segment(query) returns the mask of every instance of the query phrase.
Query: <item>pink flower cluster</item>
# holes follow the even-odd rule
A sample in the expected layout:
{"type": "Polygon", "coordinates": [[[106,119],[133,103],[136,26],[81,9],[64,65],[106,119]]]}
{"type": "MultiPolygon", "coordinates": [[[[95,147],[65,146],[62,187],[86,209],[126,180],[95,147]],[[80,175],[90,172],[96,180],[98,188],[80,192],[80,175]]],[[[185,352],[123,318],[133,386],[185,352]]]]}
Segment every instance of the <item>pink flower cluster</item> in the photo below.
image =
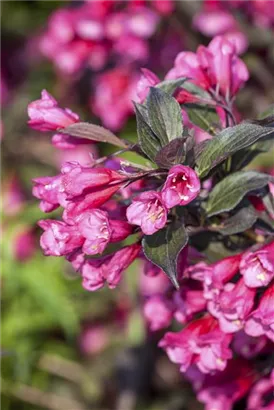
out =
{"type": "MultiPolygon", "coordinates": [[[[224,106],[230,107],[233,114],[237,115],[233,101],[235,96],[249,78],[249,74],[246,65],[237,55],[237,48],[234,42],[224,36],[217,36],[211,41],[207,47],[203,46],[199,46],[196,52],[184,51],[179,53],[176,57],[173,68],[165,75],[165,80],[174,80],[186,77],[191,82],[207,92],[207,97],[203,99],[180,87],[174,96],[180,104],[191,103],[206,103],[216,108],[217,113],[223,126],[226,126],[226,121],[228,121],[228,125],[233,125],[230,118],[227,119],[224,106]]],[[[149,91],[149,87],[157,85],[161,81],[154,73],[147,69],[143,69],[141,78],[137,85],[137,99],[140,103],[144,101],[149,91]]],[[[210,134],[190,122],[187,112],[183,109],[182,113],[185,125],[194,130],[196,139],[199,142],[205,139],[211,138],[210,134]]]]}
{"type": "Polygon", "coordinates": [[[129,114],[133,114],[131,101],[135,98],[136,83],[139,76],[138,69],[141,64],[147,64],[150,56],[150,47],[149,40],[156,31],[162,15],[169,15],[173,9],[173,0],[149,1],[138,0],[122,1],[91,0],[70,8],[61,8],[50,16],[47,29],[40,39],[40,49],[43,55],[52,60],[59,71],[63,74],[78,78],[87,68],[99,73],[93,80],[94,93],[90,99],[91,111],[100,117],[104,125],[114,130],[120,129],[125,122],[129,114]]]}
{"type": "MultiPolygon", "coordinates": [[[[85,257],[103,254],[109,244],[123,241],[133,233],[138,232],[151,235],[166,225],[168,213],[171,208],[178,205],[186,205],[197,197],[200,190],[200,182],[194,170],[189,167],[181,165],[172,167],[167,175],[166,181],[160,190],[159,182],[152,177],[147,191],[135,196],[135,192],[142,188],[143,177],[147,177],[149,173],[131,169],[122,170],[119,161],[107,161],[110,168],[95,166],[82,166],[75,161],[63,163],[60,175],[49,177],[42,177],[34,179],[33,195],[41,200],[40,207],[43,212],[50,212],[61,206],[63,210],[62,220],[45,219],[39,222],[40,227],[44,230],[40,242],[45,255],[64,256],[70,261],[76,270],[80,270],[83,278],[83,286],[89,290],[95,290],[100,288],[107,282],[110,288],[116,287],[120,280],[121,274],[133,261],[140,253],[140,247],[139,240],[134,244],[126,246],[111,254],[104,255],[96,259],[85,257]],[[128,199],[133,196],[132,203],[127,207],[128,199]],[[115,194],[115,201],[111,200],[115,194]]],[[[71,121],[71,111],[60,109],[50,95],[44,91],[40,101],[31,103],[29,107],[30,125],[45,130],[51,129],[56,130],[71,121]]]]}
{"type": "Polygon", "coordinates": [[[239,53],[246,51],[248,44],[248,40],[245,33],[241,29],[241,27],[235,16],[236,12],[242,17],[245,22],[249,22],[254,25],[267,30],[272,30],[274,26],[274,19],[273,4],[272,0],[228,0],[224,1],[220,0],[204,0],[202,4],[202,10],[197,13],[193,21],[193,26],[205,35],[211,37],[218,35],[225,35],[225,37],[234,42],[237,48],[239,53]]]}

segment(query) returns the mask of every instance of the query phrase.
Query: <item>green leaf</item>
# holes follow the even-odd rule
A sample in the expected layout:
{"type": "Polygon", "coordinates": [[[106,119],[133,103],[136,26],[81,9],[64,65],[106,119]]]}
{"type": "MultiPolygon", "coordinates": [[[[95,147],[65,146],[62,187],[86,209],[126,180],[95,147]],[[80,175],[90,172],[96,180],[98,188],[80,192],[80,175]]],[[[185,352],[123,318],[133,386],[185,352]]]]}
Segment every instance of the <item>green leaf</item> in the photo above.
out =
{"type": "Polygon", "coordinates": [[[215,109],[207,106],[200,106],[196,104],[187,104],[183,105],[183,107],[186,111],[188,115],[191,122],[207,132],[208,132],[213,135],[217,134],[216,133],[216,129],[220,128],[219,122],[219,118],[217,114],[215,109]]]}
{"type": "Polygon", "coordinates": [[[222,224],[218,225],[212,226],[211,230],[219,232],[224,236],[231,235],[245,231],[253,226],[257,219],[257,214],[253,206],[246,206],[239,210],[236,214],[229,218],[225,220],[222,224]]]}
{"type": "Polygon", "coordinates": [[[103,142],[111,144],[123,148],[128,148],[128,143],[114,135],[112,132],[103,127],[93,124],[83,122],[79,122],[71,125],[63,129],[58,130],[58,133],[64,134],[72,136],[76,138],[84,138],[93,141],[103,142]]]}
{"type": "Polygon", "coordinates": [[[138,141],[140,146],[142,150],[148,157],[150,160],[154,161],[157,154],[161,147],[160,143],[153,131],[146,121],[146,109],[139,104],[135,103],[135,109],[137,125],[138,141]]]}
{"type": "Polygon", "coordinates": [[[209,217],[225,212],[229,211],[236,207],[244,197],[249,192],[263,188],[271,180],[270,176],[259,172],[251,171],[240,171],[230,175],[225,178],[215,186],[209,195],[207,204],[206,205],[206,211],[209,217]]]}
{"type": "Polygon", "coordinates": [[[169,143],[172,140],[176,138],[181,137],[183,132],[182,115],[180,106],[176,100],[172,96],[158,88],[151,87],[147,100],[147,105],[149,121],[152,130],[159,139],[162,147],[169,143]]]}
{"type": "Polygon", "coordinates": [[[181,86],[181,87],[189,92],[193,95],[205,100],[211,101],[212,99],[212,98],[209,93],[200,87],[196,85],[190,81],[185,81],[181,86]]]}
{"type": "Polygon", "coordinates": [[[273,128],[247,123],[243,123],[233,127],[225,128],[222,132],[211,139],[199,156],[196,161],[197,167],[196,171],[201,178],[206,176],[211,170],[230,156],[240,150],[249,147],[259,140],[265,137],[273,137],[274,133],[273,128]]]}
{"type": "Polygon", "coordinates": [[[159,151],[155,159],[155,161],[159,167],[168,169],[174,165],[178,164],[182,164],[185,158],[186,151],[185,148],[185,138],[176,138],[170,142],[164,147],[159,151]]]}
{"type": "Polygon", "coordinates": [[[142,242],[144,254],[151,262],[161,268],[168,276],[175,287],[180,288],[177,280],[177,263],[178,257],[181,251],[186,245],[188,241],[188,235],[182,222],[174,221],[161,230],[152,235],[145,235],[142,242]]]}
{"type": "Polygon", "coordinates": [[[182,86],[183,84],[187,79],[188,78],[178,78],[180,79],[171,80],[167,80],[163,81],[155,86],[155,87],[160,89],[165,92],[172,95],[176,89],[182,86]]]}

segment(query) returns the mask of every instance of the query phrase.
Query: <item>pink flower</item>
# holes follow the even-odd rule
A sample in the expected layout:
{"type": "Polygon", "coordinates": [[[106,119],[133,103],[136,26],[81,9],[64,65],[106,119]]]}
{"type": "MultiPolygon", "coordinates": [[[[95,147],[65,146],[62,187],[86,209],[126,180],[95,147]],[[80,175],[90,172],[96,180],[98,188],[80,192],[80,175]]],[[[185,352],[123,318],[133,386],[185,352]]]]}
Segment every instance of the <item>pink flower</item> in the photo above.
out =
{"type": "Polygon", "coordinates": [[[224,370],[227,364],[227,360],[232,358],[232,353],[229,348],[232,336],[228,334],[224,334],[220,329],[216,320],[212,317],[208,315],[200,319],[193,321],[182,330],[177,333],[168,332],[160,342],[159,346],[165,349],[171,361],[180,365],[180,371],[185,372],[191,364],[195,363],[201,372],[208,373],[218,370],[224,370]]]}
{"type": "Polygon", "coordinates": [[[95,325],[90,325],[85,328],[80,335],[79,339],[79,343],[81,351],[86,355],[96,355],[100,353],[104,350],[107,345],[109,341],[109,334],[106,327],[102,325],[98,324],[99,325],[93,324],[95,325]]]}
{"type": "Polygon", "coordinates": [[[247,406],[247,410],[274,410],[273,384],[270,378],[262,378],[253,386],[250,393],[248,397],[247,406]]]}
{"type": "Polygon", "coordinates": [[[66,255],[76,250],[82,246],[85,240],[79,231],[78,226],[68,225],[64,222],[53,220],[42,220],[37,224],[45,231],[42,235],[40,239],[40,244],[46,256],[61,256],[66,255]]]}
{"type": "Polygon", "coordinates": [[[62,179],[62,175],[58,175],[53,177],[42,177],[33,179],[34,186],[32,192],[32,193],[36,198],[41,199],[40,205],[40,209],[44,212],[50,212],[59,207],[61,203],[64,204],[65,197],[62,191],[61,183],[62,179]]]}
{"type": "Polygon", "coordinates": [[[40,131],[55,131],[60,128],[64,128],[74,123],[78,122],[79,118],[77,114],[73,113],[71,110],[59,108],[57,101],[44,89],[41,94],[41,99],[31,102],[28,107],[28,114],[30,118],[28,124],[33,128],[40,131]]]}
{"type": "Polygon", "coordinates": [[[160,193],[153,191],[149,191],[141,194],[133,200],[132,204],[127,208],[127,218],[130,223],[136,225],[140,226],[144,234],[150,235],[163,228],[167,221],[167,210],[165,206],[162,201],[160,193]]]}
{"type": "Polygon", "coordinates": [[[112,289],[115,288],[121,280],[121,276],[124,270],[135,260],[138,255],[140,251],[140,244],[132,244],[134,245],[127,246],[110,255],[103,258],[97,259],[90,259],[86,260],[81,269],[81,272],[83,280],[82,284],[85,289],[89,291],[94,291],[103,287],[106,282],[111,290],[112,289]]]}
{"type": "Polygon", "coordinates": [[[238,331],[240,332],[235,333],[233,341],[233,350],[239,355],[247,359],[251,359],[255,357],[262,352],[265,347],[267,343],[267,338],[263,336],[262,336],[255,338],[248,335],[243,331],[245,330],[238,331]]]}
{"type": "Polygon", "coordinates": [[[226,333],[231,333],[239,331],[244,325],[246,318],[253,308],[256,291],[247,287],[244,283],[243,278],[236,283],[227,283],[221,293],[208,302],[208,310],[214,317],[218,318],[221,330],[226,333]]]}
{"type": "Polygon", "coordinates": [[[152,10],[148,8],[144,7],[138,7],[128,16],[127,23],[127,28],[131,34],[143,38],[148,38],[152,36],[156,29],[159,19],[158,15],[152,10]]]}
{"type": "Polygon", "coordinates": [[[174,316],[177,321],[183,324],[192,319],[193,319],[194,314],[203,311],[206,307],[206,301],[203,295],[203,288],[200,282],[189,279],[182,282],[181,286],[179,291],[174,292],[173,299],[175,306],[175,311],[174,316]]]}
{"type": "Polygon", "coordinates": [[[203,262],[201,262],[188,268],[185,272],[185,277],[190,277],[196,280],[202,281],[204,288],[204,297],[208,300],[214,299],[223,289],[225,284],[237,274],[239,270],[239,265],[241,258],[241,253],[236,255],[230,256],[222,259],[210,265],[208,265],[203,262]]]}
{"type": "Polygon", "coordinates": [[[245,326],[245,331],[248,335],[256,337],[263,335],[266,335],[274,343],[274,284],[272,284],[264,293],[260,300],[259,305],[255,311],[253,311],[247,319],[245,326]]]}
{"type": "Polygon", "coordinates": [[[160,295],[155,295],[148,298],[144,303],[143,310],[143,314],[148,326],[151,331],[156,331],[164,328],[169,326],[172,320],[173,312],[173,307],[171,302],[167,300],[164,296],[160,295]]]}
{"type": "Polygon", "coordinates": [[[209,13],[205,11],[198,14],[194,17],[193,22],[194,27],[202,33],[207,36],[212,37],[216,35],[224,34],[226,32],[234,29],[236,25],[236,22],[232,14],[228,12],[220,10],[212,11],[212,9],[209,13]]]}
{"type": "Polygon", "coordinates": [[[132,234],[134,227],[125,221],[119,220],[109,219],[109,224],[111,229],[111,233],[110,242],[118,242],[124,240],[130,235],[132,234]]]}
{"type": "Polygon", "coordinates": [[[79,163],[75,162],[69,162],[64,164],[61,171],[63,175],[62,180],[62,187],[63,191],[67,196],[68,198],[72,198],[78,196],[91,189],[105,187],[110,184],[114,184],[124,179],[124,176],[115,171],[105,168],[100,168],[82,167],[79,163]]]}
{"type": "Polygon", "coordinates": [[[3,181],[2,188],[2,201],[1,206],[3,207],[2,211],[7,215],[15,215],[23,209],[25,200],[23,191],[20,182],[16,176],[12,174],[12,176],[7,178],[3,181]]]}
{"type": "Polygon", "coordinates": [[[242,359],[236,359],[229,361],[226,369],[213,375],[207,375],[202,384],[198,389],[197,398],[200,402],[205,403],[205,410],[232,410],[234,403],[246,395],[256,378],[256,374],[247,362],[242,359]]]}
{"type": "Polygon", "coordinates": [[[274,277],[274,241],[269,244],[263,247],[257,251],[250,251],[244,254],[240,263],[240,272],[243,276],[245,282],[247,286],[254,288],[268,285],[274,277]]]}
{"type": "Polygon", "coordinates": [[[151,71],[145,68],[141,68],[142,74],[137,84],[137,95],[138,97],[137,102],[142,103],[144,102],[149,92],[150,87],[154,87],[156,85],[160,82],[160,80],[157,75],[156,75],[151,71]]]}
{"type": "Polygon", "coordinates": [[[162,190],[162,198],[163,202],[167,208],[171,208],[178,205],[186,205],[196,198],[199,193],[200,189],[200,182],[196,172],[189,167],[181,165],[174,165],[170,170],[167,178],[162,190]]]}
{"type": "MultiPolygon", "coordinates": [[[[166,292],[170,289],[171,285],[170,281],[166,274],[155,265],[152,265],[152,263],[148,261],[147,262],[148,262],[153,266],[158,269],[158,272],[156,276],[147,276],[146,273],[142,273],[140,277],[139,286],[139,290],[140,294],[144,297],[149,297],[153,295],[162,294],[166,292]]],[[[146,264],[146,260],[145,263],[146,264]]]]}
{"type": "Polygon", "coordinates": [[[167,74],[166,79],[174,79],[182,77],[186,77],[190,78],[192,82],[206,90],[215,90],[217,98],[220,93],[222,97],[231,99],[248,79],[249,75],[246,65],[238,58],[236,53],[235,38],[230,41],[226,36],[217,36],[209,43],[208,47],[203,46],[199,46],[196,53],[190,52],[180,52],[176,58],[174,66],[167,74]]]}
{"type": "Polygon", "coordinates": [[[96,79],[96,87],[94,97],[91,102],[91,109],[95,114],[99,116],[105,126],[115,131],[121,128],[130,114],[133,113],[133,107],[132,100],[135,100],[136,94],[136,86],[138,79],[138,74],[129,68],[125,67],[119,67],[106,71],[98,76],[96,79]]]}
{"type": "Polygon", "coordinates": [[[19,227],[18,231],[16,231],[15,237],[12,238],[12,247],[14,258],[19,261],[23,262],[27,260],[32,257],[35,251],[36,246],[35,245],[35,238],[34,233],[32,228],[30,227],[22,226],[24,227],[19,227]]]}
{"type": "Polygon", "coordinates": [[[88,255],[95,255],[104,251],[110,240],[111,234],[111,228],[109,222],[108,214],[102,210],[96,209],[92,209],[87,211],[80,215],[77,221],[77,225],[80,233],[86,239],[84,243],[82,248],[84,253],[88,255]]]}

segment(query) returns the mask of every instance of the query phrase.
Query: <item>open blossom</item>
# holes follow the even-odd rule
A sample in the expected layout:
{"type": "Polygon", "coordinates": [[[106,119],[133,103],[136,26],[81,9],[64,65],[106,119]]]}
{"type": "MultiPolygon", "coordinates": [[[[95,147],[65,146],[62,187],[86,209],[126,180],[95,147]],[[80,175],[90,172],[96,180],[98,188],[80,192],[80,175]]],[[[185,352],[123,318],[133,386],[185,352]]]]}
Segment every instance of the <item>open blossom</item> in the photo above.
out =
{"type": "Polygon", "coordinates": [[[161,295],[155,295],[148,298],[144,303],[143,310],[143,314],[148,326],[151,331],[156,331],[164,328],[170,325],[173,315],[173,306],[171,302],[161,295]]]}
{"type": "Polygon", "coordinates": [[[220,329],[217,320],[208,315],[194,321],[187,325],[184,329],[177,333],[168,332],[160,342],[159,346],[165,349],[171,361],[180,365],[180,371],[185,372],[191,364],[195,363],[202,373],[209,373],[218,370],[224,370],[227,364],[227,360],[232,358],[232,353],[229,347],[232,337],[231,335],[223,333],[220,329]]]}
{"type": "Polygon", "coordinates": [[[76,250],[83,245],[85,239],[84,238],[79,231],[78,227],[74,225],[67,225],[65,222],[53,220],[41,220],[38,224],[44,231],[40,239],[40,244],[43,250],[45,255],[57,256],[61,256],[66,255],[76,250]]]}
{"type": "Polygon", "coordinates": [[[227,283],[221,293],[208,302],[208,309],[211,314],[218,319],[221,330],[227,333],[231,333],[239,331],[244,325],[246,318],[253,308],[256,291],[247,287],[242,279],[235,284],[233,283],[227,283]]]}
{"type": "Polygon", "coordinates": [[[199,193],[200,189],[200,182],[196,172],[189,167],[182,165],[174,165],[170,170],[167,177],[166,181],[162,190],[162,198],[164,203],[167,208],[171,208],[178,205],[186,205],[190,202],[196,198],[199,193]]]}
{"type": "Polygon", "coordinates": [[[245,282],[247,286],[254,288],[268,285],[274,277],[274,241],[269,244],[263,247],[257,251],[249,251],[244,254],[241,261],[240,266],[240,272],[243,276],[245,282]]]}
{"type": "Polygon", "coordinates": [[[121,276],[124,270],[135,260],[138,255],[140,251],[140,244],[134,244],[129,246],[122,248],[116,252],[103,258],[95,259],[89,259],[85,261],[81,268],[81,272],[83,280],[82,284],[85,289],[89,291],[94,291],[99,289],[103,287],[106,282],[111,289],[116,287],[121,280],[121,276]]]}
{"type": "Polygon", "coordinates": [[[259,305],[255,311],[253,311],[247,319],[245,326],[245,331],[248,335],[256,337],[263,335],[267,336],[274,343],[274,284],[272,284],[264,293],[261,298],[259,305]]]}
{"type": "Polygon", "coordinates": [[[163,228],[167,221],[167,210],[162,200],[160,193],[153,191],[149,191],[141,194],[137,197],[133,199],[132,203],[127,209],[127,218],[130,223],[136,225],[140,226],[144,234],[150,235],[154,233],[158,230],[163,228]]]}

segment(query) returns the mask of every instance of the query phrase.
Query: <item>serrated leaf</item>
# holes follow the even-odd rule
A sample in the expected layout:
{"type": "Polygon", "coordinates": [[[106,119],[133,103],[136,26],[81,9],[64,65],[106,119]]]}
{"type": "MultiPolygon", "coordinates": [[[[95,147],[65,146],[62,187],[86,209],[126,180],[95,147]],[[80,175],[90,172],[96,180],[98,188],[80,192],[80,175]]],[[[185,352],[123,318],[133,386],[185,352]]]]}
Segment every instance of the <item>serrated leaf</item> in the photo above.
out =
{"type": "Polygon", "coordinates": [[[140,146],[142,150],[148,157],[150,160],[154,161],[157,154],[161,147],[160,143],[156,136],[153,132],[151,128],[146,121],[145,117],[146,115],[144,107],[140,105],[135,103],[135,109],[137,125],[138,141],[140,146]]]}
{"type": "Polygon", "coordinates": [[[147,100],[147,105],[149,120],[149,124],[151,128],[155,134],[159,139],[161,143],[162,147],[164,146],[174,139],[182,136],[183,131],[182,116],[180,105],[178,103],[172,96],[158,88],[151,87],[147,100]]]}
{"type": "Polygon", "coordinates": [[[185,138],[177,138],[173,140],[160,150],[156,156],[155,161],[158,166],[162,168],[166,168],[168,169],[174,165],[178,164],[182,164],[185,158],[186,151],[185,150],[185,138]]]}
{"type": "Polygon", "coordinates": [[[167,80],[163,81],[155,86],[157,88],[159,88],[165,92],[172,95],[176,89],[182,86],[183,84],[187,79],[188,78],[178,78],[180,79],[171,80],[167,80]]]}
{"type": "Polygon", "coordinates": [[[248,206],[239,210],[236,214],[229,218],[225,220],[222,224],[212,227],[211,230],[216,231],[220,233],[224,236],[231,235],[245,231],[253,226],[257,219],[257,214],[253,206],[248,206]]]}
{"type": "Polygon", "coordinates": [[[236,207],[244,197],[249,192],[263,188],[271,180],[270,176],[259,172],[251,171],[239,171],[228,176],[216,185],[210,193],[208,199],[206,206],[206,211],[209,217],[225,212],[229,211],[236,207]]]}
{"type": "Polygon", "coordinates": [[[201,178],[206,176],[210,171],[212,169],[236,152],[252,145],[260,139],[267,137],[273,137],[274,133],[273,128],[247,123],[243,123],[233,127],[225,128],[222,132],[211,139],[199,156],[196,161],[197,166],[196,171],[201,178]]]}
{"type": "Polygon", "coordinates": [[[162,269],[168,276],[175,287],[179,288],[177,277],[177,263],[178,257],[181,251],[186,245],[188,241],[188,235],[182,222],[174,221],[163,229],[152,235],[145,235],[142,242],[144,253],[148,260],[162,269]]]}
{"type": "Polygon", "coordinates": [[[82,138],[87,139],[92,141],[103,142],[111,144],[119,147],[126,148],[128,147],[128,143],[125,141],[119,138],[114,134],[110,131],[103,127],[97,125],[84,122],[81,122],[70,125],[63,129],[58,130],[58,133],[69,135],[76,138],[82,138]]]}

